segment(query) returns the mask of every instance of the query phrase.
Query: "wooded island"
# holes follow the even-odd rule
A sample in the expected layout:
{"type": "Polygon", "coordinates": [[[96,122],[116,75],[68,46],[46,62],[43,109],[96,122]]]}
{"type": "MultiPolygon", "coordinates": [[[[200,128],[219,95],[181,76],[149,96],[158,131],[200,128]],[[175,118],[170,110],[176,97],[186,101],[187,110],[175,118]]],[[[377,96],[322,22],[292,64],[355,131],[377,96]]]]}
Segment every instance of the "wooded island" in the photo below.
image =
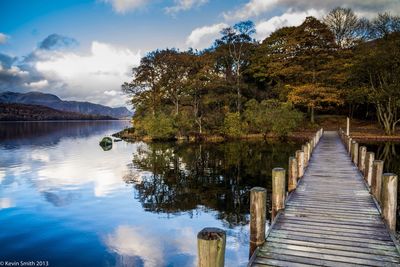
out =
{"type": "Polygon", "coordinates": [[[133,69],[133,80],[122,84],[123,91],[130,96],[135,111],[132,130],[128,133],[138,138],[167,139],[213,135],[234,138],[249,134],[284,136],[300,127],[315,127],[314,113],[325,114],[345,115],[364,120],[376,120],[387,135],[393,135],[400,120],[398,114],[400,103],[400,17],[385,13],[370,19],[360,18],[350,9],[337,7],[320,20],[308,16],[301,25],[296,27],[282,27],[261,42],[254,40],[255,28],[253,21],[244,21],[222,30],[220,38],[209,48],[202,51],[169,49],[152,51],[142,58],[139,66],[133,69]]]}

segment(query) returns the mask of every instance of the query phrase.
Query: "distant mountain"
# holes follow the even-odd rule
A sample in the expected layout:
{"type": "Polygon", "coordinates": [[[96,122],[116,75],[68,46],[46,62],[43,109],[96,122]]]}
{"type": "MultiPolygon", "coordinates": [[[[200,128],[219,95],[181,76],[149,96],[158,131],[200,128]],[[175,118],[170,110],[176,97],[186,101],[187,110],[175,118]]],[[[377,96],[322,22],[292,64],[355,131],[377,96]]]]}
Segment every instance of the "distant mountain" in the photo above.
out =
{"type": "Polygon", "coordinates": [[[120,119],[123,118],[127,118],[132,116],[132,112],[130,112],[127,108],[123,107],[113,108],[106,106],[92,103],[88,102],[68,101],[64,101],[55,95],[38,92],[21,93],[11,92],[4,92],[0,94],[0,103],[13,103],[33,105],[39,105],[44,106],[63,111],[80,113],[83,114],[107,116],[120,119]]]}
{"type": "Polygon", "coordinates": [[[116,119],[109,116],[83,114],[72,112],[62,111],[47,107],[43,106],[35,105],[31,105],[12,103],[8,104],[4,103],[0,103],[0,121],[33,121],[56,120],[105,120],[116,119]]]}

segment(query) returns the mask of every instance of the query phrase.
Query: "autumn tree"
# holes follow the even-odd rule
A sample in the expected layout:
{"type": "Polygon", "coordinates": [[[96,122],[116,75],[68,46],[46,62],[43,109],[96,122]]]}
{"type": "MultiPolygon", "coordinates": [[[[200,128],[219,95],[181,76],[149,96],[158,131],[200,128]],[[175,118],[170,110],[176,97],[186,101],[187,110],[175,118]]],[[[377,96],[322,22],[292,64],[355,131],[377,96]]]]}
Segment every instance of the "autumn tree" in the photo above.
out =
{"type": "Polygon", "coordinates": [[[332,106],[339,106],[343,104],[343,101],[339,93],[335,88],[329,87],[319,84],[312,83],[294,87],[291,91],[288,96],[288,100],[296,105],[300,105],[305,106],[309,108],[311,112],[311,123],[315,123],[314,116],[315,109],[319,109],[326,108],[332,106]]]}

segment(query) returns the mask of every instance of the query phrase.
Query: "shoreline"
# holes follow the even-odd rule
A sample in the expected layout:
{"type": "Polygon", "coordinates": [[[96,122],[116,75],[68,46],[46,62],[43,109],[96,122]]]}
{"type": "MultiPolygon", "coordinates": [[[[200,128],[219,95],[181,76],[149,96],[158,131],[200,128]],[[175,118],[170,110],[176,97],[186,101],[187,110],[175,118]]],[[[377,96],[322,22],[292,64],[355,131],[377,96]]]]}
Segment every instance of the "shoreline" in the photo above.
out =
{"type": "MultiPolygon", "coordinates": [[[[273,134],[247,134],[242,136],[236,137],[227,137],[220,135],[209,135],[205,134],[201,135],[192,135],[162,140],[154,140],[150,137],[146,136],[137,136],[132,132],[132,128],[127,128],[111,135],[114,137],[116,137],[128,142],[137,142],[141,141],[146,142],[186,142],[190,143],[205,142],[222,142],[239,140],[297,140],[302,141],[310,139],[314,133],[314,129],[305,129],[301,131],[295,131],[291,133],[287,136],[283,138],[273,134]]],[[[400,142],[400,133],[395,135],[388,136],[380,134],[374,133],[366,133],[362,131],[354,130],[350,132],[353,138],[354,139],[359,142],[400,142]]],[[[335,129],[326,129],[329,131],[338,131],[335,129]]]]}

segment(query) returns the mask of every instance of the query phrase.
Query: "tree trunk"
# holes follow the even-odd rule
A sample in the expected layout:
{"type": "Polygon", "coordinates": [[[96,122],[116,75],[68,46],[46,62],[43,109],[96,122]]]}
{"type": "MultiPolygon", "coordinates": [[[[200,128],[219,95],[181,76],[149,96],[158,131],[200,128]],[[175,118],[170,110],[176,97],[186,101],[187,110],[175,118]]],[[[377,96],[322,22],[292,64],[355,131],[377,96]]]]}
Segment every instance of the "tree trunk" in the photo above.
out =
{"type": "Polygon", "coordinates": [[[314,107],[311,107],[311,118],[310,116],[311,120],[311,123],[314,124],[315,123],[314,114],[314,107]]]}

